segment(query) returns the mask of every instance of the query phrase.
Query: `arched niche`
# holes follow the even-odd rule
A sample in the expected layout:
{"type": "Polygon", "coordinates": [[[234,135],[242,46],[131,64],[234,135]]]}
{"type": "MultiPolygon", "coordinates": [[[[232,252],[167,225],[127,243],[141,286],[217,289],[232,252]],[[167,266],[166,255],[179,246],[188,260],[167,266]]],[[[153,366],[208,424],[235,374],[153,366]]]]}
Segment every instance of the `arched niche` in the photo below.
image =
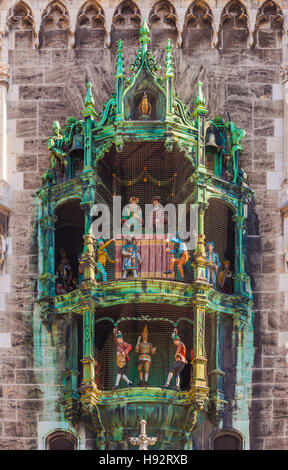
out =
{"type": "Polygon", "coordinates": [[[133,45],[137,44],[139,33],[139,29],[141,25],[141,14],[140,10],[136,4],[131,0],[125,0],[120,3],[114,13],[112,21],[111,36],[111,43],[115,48],[116,44],[116,41],[120,39],[124,41],[125,46],[133,45]]]}
{"type": "Polygon", "coordinates": [[[159,2],[155,3],[149,15],[149,25],[151,29],[152,41],[152,47],[166,47],[168,38],[172,39],[172,43],[177,44],[178,35],[177,26],[177,18],[176,11],[172,3],[166,0],[160,0],[159,2]]]}
{"type": "Polygon", "coordinates": [[[281,47],[282,41],[282,37],[284,30],[283,26],[284,24],[284,17],[282,12],[275,2],[271,0],[267,0],[259,9],[257,14],[255,30],[254,37],[254,43],[257,48],[272,48],[281,47]]]}
{"type": "Polygon", "coordinates": [[[124,95],[124,116],[125,120],[157,120],[164,121],[165,117],[165,109],[166,103],[164,94],[155,83],[147,69],[143,68],[140,72],[136,80],[131,89],[124,95]],[[145,100],[148,106],[148,111],[143,111],[144,106],[142,105],[145,100]]]}
{"type": "Polygon", "coordinates": [[[103,48],[104,46],[106,33],[105,28],[105,16],[104,11],[100,5],[96,2],[94,0],[90,0],[83,5],[80,10],[78,14],[76,28],[76,47],[83,48],[103,48]]]}
{"type": "Polygon", "coordinates": [[[46,437],[45,444],[45,449],[48,450],[76,450],[77,448],[77,439],[74,435],[69,432],[59,430],[53,432],[46,437]]]}
{"type": "MultiPolygon", "coordinates": [[[[183,307],[155,304],[140,304],[136,303],[100,309],[96,309],[95,332],[95,358],[97,362],[95,373],[97,386],[103,390],[111,390],[115,383],[117,371],[116,360],[116,348],[113,331],[114,326],[113,322],[117,323],[117,328],[121,331],[124,341],[132,345],[127,368],[127,376],[136,387],[139,381],[138,360],[139,356],[134,349],[146,324],[148,329],[148,341],[157,349],[153,356],[149,372],[149,378],[148,382],[150,387],[161,387],[165,384],[169,370],[175,361],[175,346],[171,337],[174,327],[172,323],[178,321],[177,328],[180,339],[186,347],[186,357],[188,362],[181,374],[181,387],[184,391],[190,388],[192,370],[191,359],[191,351],[193,347],[193,310],[183,307]],[[150,321],[143,319],[145,315],[151,319],[150,321]]],[[[125,381],[121,380],[120,384],[122,388],[126,387],[125,381]]],[[[175,386],[175,377],[171,382],[171,386],[175,386]]]]}
{"type": "Polygon", "coordinates": [[[222,430],[213,437],[212,442],[212,450],[242,450],[243,446],[243,439],[240,433],[231,430],[222,430]]]}
{"type": "MultiPolygon", "coordinates": [[[[160,198],[160,203],[163,207],[168,204],[175,208],[175,214],[179,209],[177,204],[186,204],[186,223],[187,231],[190,231],[190,204],[186,202],[189,198],[194,187],[191,181],[191,176],[193,171],[191,162],[179,148],[176,143],[171,153],[166,149],[163,141],[150,141],[148,142],[137,142],[125,143],[123,150],[118,153],[114,145],[97,164],[97,173],[103,184],[113,196],[121,196],[121,208],[130,204],[130,197],[137,197],[142,213],[143,222],[145,222],[145,204],[152,204],[152,199],[156,196],[160,198]]],[[[192,254],[188,246],[190,258],[184,266],[184,279],[180,274],[175,263],[174,272],[169,274],[165,274],[169,269],[172,255],[167,253],[164,234],[176,232],[175,228],[169,231],[169,214],[164,211],[163,220],[163,229],[164,233],[162,239],[155,240],[152,226],[148,231],[151,236],[150,240],[145,240],[145,224],[141,225],[137,230],[137,234],[143,234],[143,240],[139,240],[138,249],[143,262],[139,268],[139,279],[155,278],[168,279],[188,283],[192,282],[192,254]]],[[[122,247],[126,238],[119,236],[115,242],[108,246],[108,252],[112,259],[116,259],[116,264],[107,263],[105,268],[109,279],[121,279],[123,274],[121,256],[122,247]],[[115,258],[112,248],[115,244],[115,258]]],[[[194,232],[193,220],[191,220],[191,232],[194,232]]]]}
{"type": "Polygon", "coordinates": [[[76,288],[78,284],[79,274],[79,256],[83,250],[84,218],[84,213],[81,208],[79,199],[74,199],[63,203],[56,207],[54,213],[57,218],[55,225],[55,264],[56,286],[56,294],[66,293],[76,288]],[[63,270],[63,265],[68,266],[69,264],[70,268],[66,268],[66,276],[69,279],[64,283],[64,287],[62,289],[63,280],[60,274],[63,270]],[[63,261],[64,256],[68,261],[63,261]]]}
{"type": "Polygon", "coordinates": [[[236,0],[231,0],[225,7],[222,13],[219,31],[219,49],[230,50],[236,48],[246,48],[249,34],[248,25],[248,15],[245,7],[240,1],[236,0]]]}
{"type": "Polygon", "coordinates": [[[9,39],[14,33],[14,49],[31,49],[33,45],[34,31],[35,23],[34,18],[32,12],[30,8],[25,2],[19,1],[9,10],[7,18],[7,24],[9,31],[9,39]]]}
{"type": "Polygon", "coordinates": [[[183,38],[183,48],[188,49],[206,49],[211,47],[213,34],[213,16],[210,8],[205,1],[201,0],[195,0],[188,8],[185,17],[184,25],[183,38]]]}
{"type": "Polygon", "coordinates": [[[229,269],[233,275],[235,262],[235,229],[233,219],[234,213],[231,207],[225,202],[217,198],[210,198],[208,202],[209,204],[205,212],[205,230],[206,252],[207,254],[208,248],[207,244],[210,242],[214,242],[214,252],[218,254],[221,266],[218,266],[216,273],[216,286],[217,290],[227,293],[232,293],[227,287],[222,287],[221,284],[222,275],[219,274],[224,271],[224,261],[230,261],[229,269]]]}
{"type": "Polygon", "coordinates": [[[39,36],[39,43],[41,48],[65,48],[68,46],[70,25],[69,14],[68,9],[58,0],[54,0],[53,2],[49,3],[42,16],[40,29],[39,36]]]}

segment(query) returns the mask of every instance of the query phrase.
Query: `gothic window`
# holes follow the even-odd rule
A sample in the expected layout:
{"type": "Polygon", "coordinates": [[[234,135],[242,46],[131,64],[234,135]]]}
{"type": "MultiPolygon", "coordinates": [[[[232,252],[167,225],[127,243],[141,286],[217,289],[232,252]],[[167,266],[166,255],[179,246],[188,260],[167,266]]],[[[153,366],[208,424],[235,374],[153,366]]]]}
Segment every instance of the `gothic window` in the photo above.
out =
{"type": "Polygon", "coordinates": [[[212,13],[208,5],[204,1],[200,0],[195,0],[189,7],[186,13],[184,25],[183,40],[183,47],[191,49],[200,48],[206,48],[211,46],[213,31],[212,25],[213,23],[213,18],[212,13]]]}
{"type": "Polygon", "coordinates": [[[221,21],[219,33],[219,45],[220,49],[231,49],[241,47],[247,47],[247,42],[249,34],[248,25],[248,17],[247,12],[245,8],[242,3],[237,0],[231,0],[228,4],[224,9],[221,17],[221,21]]]}
{"type": "Polygon", "coordinates": [[[165,0],[164,1],[160,1],[155,4],[149,15],[149,24],[152,30],[152,47],[161,47],[166,45],[169,37],[176,45],[178,39],[177,22],[177,18],[175,9],[171,3],[165,0]]]}
{"type": "Polygon", "coordinates": [[[220,433],[216,435],[213,439],[213,450],[242,450],[243,443],[242,442],[242,438],[239,434],[234,431],[221,431],[220,433]]]}
{"type": "Polygon", "coordinates": [[[282,13],[278,6],[271,0],[267,0],[261,7],[257,15],[254,39],[256,47],[261,48],[272,48],[279,47],[282,39],[284,18],[282,13]]]}
{"type": "Polygon", "coordinates": [[[137,41],[140,25],[141,27],[141,13],[138,7],[133,1],[129,0],[125,0],[118,6],[114,14],[112,24],[112,36],[111,40],[113,45],[115,46],[118,39],[121,39],[125,41],[125,45],[133,44],[134,45],[137,41]]]}
{"type": "Polygon", "coordinates": [[[60,1],[56,0],[49,4],[42,16],[39,39],[40,43],[40,47],[47,48],[66,48],[68,44],[69,32],[70,25],[69,18],[69,14],[67,9],[60,1]]]}
{"type": "Polygon", "coordinates": [[[63,431],[55,431],[46,438],[46,450],[76,450],[77,448],[77,441],[76,437],[71,434],[71,433],[63,431]]]}
{"type": "Polygon", "coordinates": [[[77,20],[76,31],[76,43],[77,47],[88,48],[103,47],[105,39],[105,18],[103,9],[101,8],[99,4],[92,0],[85,3],[79,12],[77,20]]]}
{"type": "Polygon", "coordinates": [[[31,9],[23,2],[19,1],[10,10],[8,14],[7,23],[10,33],[14,32],[14,47],[18,49],[31,48],[32,46],[34,30],[34,20],[31,9]]]}

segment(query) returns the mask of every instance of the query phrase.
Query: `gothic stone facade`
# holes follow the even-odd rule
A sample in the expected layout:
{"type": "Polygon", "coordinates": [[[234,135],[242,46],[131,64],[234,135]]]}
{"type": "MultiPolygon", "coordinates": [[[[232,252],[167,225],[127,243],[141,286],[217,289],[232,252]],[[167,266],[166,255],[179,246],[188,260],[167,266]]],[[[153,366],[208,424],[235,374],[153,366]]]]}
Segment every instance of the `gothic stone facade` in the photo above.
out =
{"type": "MultiPolygon", "coordinates": [[[[173,40],[176,74],[175,89],[192,110],[197,81],[202,80],[210,117],[229,112],[233,121],[247,132],[241,164],[246,169],[256,199],[251,210],[248,240],[248,271],[251,276],[254,301],[254,356],[251,386],[237,386],[226,408],[223,426],[226,430],[233,427],[233,414],[248,402],[249,415],[244,418],[248,436],[247,449],[286,449],[288,445],[288,271],[287,267],[288,233],[286,214],[287,184],[287,100],[288,60],[287,41],[288,7],[286,0],[271,1],[255,0],[232,1],[220,0],[176,0],[171,2],[102,0],[97,3],[93,1],[23,1],[0,0],[0,111],[1,179],[0,208],[6,208],[10,214],[4,267],[0,279],[0,449],[43,449],[46,435],[56,429],[70,429],[63,417],[61,402],[65,352],[60,323],[53,341],[46,333],[44,345],[39,349],[40,335],[35,334],[41,327],[33,316],[33,303],[36,297],[37,265],[37,228],[33,195],[40,186],[42,174],[50,165],[46,139],[51,133],[51,122],[57,119],[63,124],[66,117],[82,111],[87,81],[92,81],[97,113],[115,87],[115,40],[123,38],[127,65],[133,61],[137,47],[138,28],[145,17],[152,31],[152,45],[159,62],[163,62],[162,52],[169,36],[173,40]]],[[[77,431],[80,441],[78,448],[96,448],[95,435],[81,426],[77,431]]],[[[197,448],[208,448],[210,443],[199,435],[197,448]]],[[[243,377],[246,370],[243,363],[243,377]]]]}

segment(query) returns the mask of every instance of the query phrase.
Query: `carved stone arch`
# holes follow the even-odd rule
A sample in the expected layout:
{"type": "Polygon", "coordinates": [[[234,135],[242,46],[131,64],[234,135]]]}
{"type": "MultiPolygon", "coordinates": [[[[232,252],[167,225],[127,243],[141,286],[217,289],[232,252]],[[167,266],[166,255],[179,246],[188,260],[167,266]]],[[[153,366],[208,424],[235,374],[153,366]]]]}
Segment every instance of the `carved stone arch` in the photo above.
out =
{"type": "Polygon", "coordinates": [[[201,48],[205,49],[212,45],[213,29],[213,15],[211,10],[207,3],[203,0],[195,0],[188,8],[186,13],[184,22],[183,39],[183,47],[188,49],[193,48],[201,48]]]}
{"type": "Polygon", "coordinates": [[[136,45],[138,41],[139,31],[140,26],[142,21],[140,9],[138,7],[132,0],[125,0],[119,4],[114,13],[112,21],[111,36],[111,41],[114,48],[117,40],[120,39],[124,40],[126,46],[129,45],[136,45]]]}
{"type": "Polygon", "coordinates": [[[14,48],[19,49],[24,49],[31,48],[33,44],[33,39],[35,28],[35,23],[33,15],[30,7],[24,2],[20,0],[21,1],[16,2],[14,6],[10,8],[7,17],[7,26],[9,31],[9,35],[14,33],[14,48]]]}
{"type": "Polygon", "coordinates": [[[211,450],[243,450],[243,443],[244,445],[243,435],[239,432],[233,429],[223,429],[218,431],[211,436],[210,440],[210,444],[211,450]]]}
{"type": "Polygon", "coordinates": [[[175,8],[168,0],[160,0],[155,4],[150,12],[148,21],[152,31],[152,47],[161,47],[166,46],[168,38],[170,38],[174,44],[179,44],[178,20],[175,8]]]}
{"type": "Polygon", "coordinates": [[[48,450],[76,450],[77,448],[77,439],[75,435],[70,432],[69,432],[62,430],[55,430],[46,437],[45,442],[45,449],[48,450]]]}
{"type": "Polygon", "coordinates": [[[68,46],[70,30],[70,25],[69,14],[68,10],[64,4],[59,0],[54,0],[50,3],[49,3],[42,16],[40,29],[39,38],[40,47],[45,48],[65,48],[68,46]]]}
{"type": "Polygon", "coordinates": [[[257,48],[270,48],[281,47],[282,37],[284,30],[284,18],[283,14],[281,10],[276,3],[272,0],[266,0],[259,9],[257,14],[254,35],[254,43],[257,48]]]}
{"type": "Polygon", "coordinates": [[[96,1],[92,0],[88,0],[80,9],[77,17],[76,30],[76,47],[87,48],[104,47],[106,33],[105,22],[105,16],[104,11],[100,5],[96,1]]]}
{"type": "Polygon", "coordinates": [[[241,47],[246,49],[249,35],[248,19],[249,20],[246,8],[239,0],[231,0],[226,6],[223,11],[221,17],[219,33],[219,49],[232,49],[241,47]]]}

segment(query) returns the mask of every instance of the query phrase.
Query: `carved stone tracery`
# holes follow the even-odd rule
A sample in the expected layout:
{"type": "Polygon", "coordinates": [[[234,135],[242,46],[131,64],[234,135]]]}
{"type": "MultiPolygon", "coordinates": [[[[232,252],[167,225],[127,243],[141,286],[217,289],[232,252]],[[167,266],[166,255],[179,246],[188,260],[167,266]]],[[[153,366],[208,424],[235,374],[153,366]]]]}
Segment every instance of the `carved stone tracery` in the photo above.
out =
{"type": "Polygon", "coordinates": [[[267,0],[260,8],[257,15],[254,36],[254,43],[256,47],[274,47],[278,45],[281,41],[283,32],[284,18],[283,13],[273,0],[267,0]]]}
{"type": "Polygon", "coordinates": [[[41,28],[47,30],[68,30],[70,25],[68,9],[59,1],[55,0],[47,6],[47,8],[44,13],[42,17],[41,28]]]}
{"type": "Polygon", "coordinates": [[[113,24],[114,28],[118,29],[126,28],[131,29],[138,28],[141,23],[141,13],[138,7],[134,2],[129,0],[126,0],[120,4],[117,8],[114,14],[113,19],[113,24]]]}
{"type": "MultiPolygon", "coordinates": [[[[231,0],[226,6],[223,11],[221,17],[221,21],[219,31],[219,48],[233,48],[233,46],[239,47],[240,46],[247,46],[247,40],[251,33],[248,26],[249,22],[247,11],[245,7],[240,1],[236,0],[231,0]]],[[[251,44],[251,37],[249,42],[251,44]]]]}
{"type": "Polygon", "coordinates": [[[8,15],[7,20],[7,24],[9,29],[16,30],[29,30],[34,29],[34,20],[31,9],[23,1],[19,1],[10,9],[8,15]]]}

